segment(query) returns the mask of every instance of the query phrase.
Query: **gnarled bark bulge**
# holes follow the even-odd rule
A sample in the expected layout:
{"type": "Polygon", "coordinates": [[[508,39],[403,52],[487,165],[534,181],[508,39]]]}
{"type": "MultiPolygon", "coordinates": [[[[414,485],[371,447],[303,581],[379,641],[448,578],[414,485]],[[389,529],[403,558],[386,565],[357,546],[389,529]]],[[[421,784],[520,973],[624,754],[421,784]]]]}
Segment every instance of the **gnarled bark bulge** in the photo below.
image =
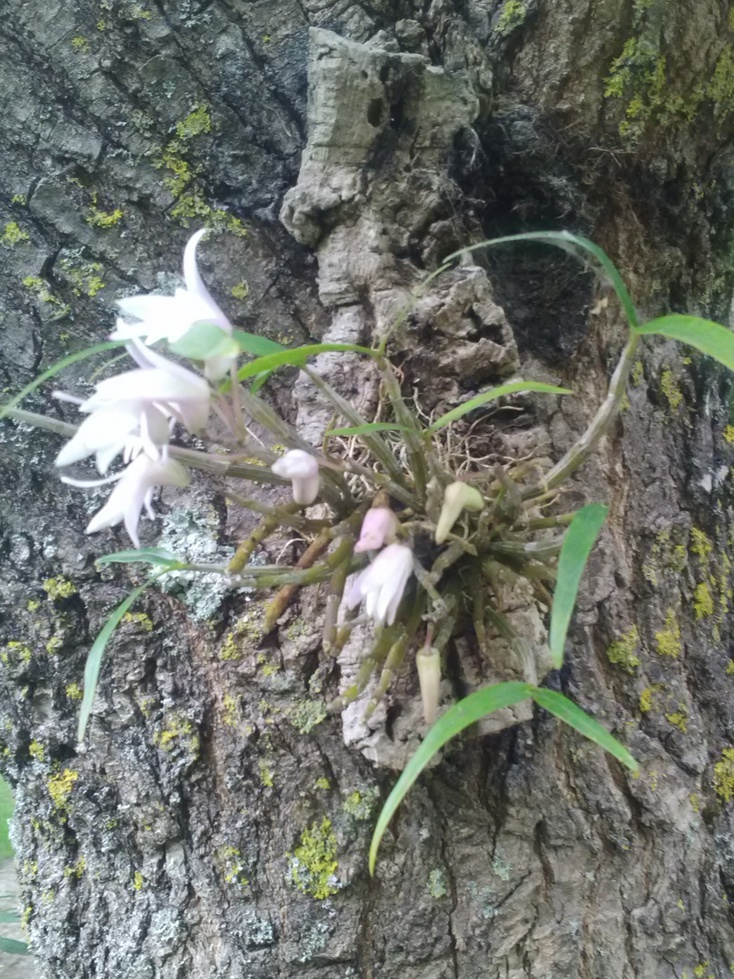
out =
{"type": "MultiPolygon", "coordinates": [[[[628,743],[642,767],[637,778],[546,715],[502,719],[490,735],[457,745],[414,788],[385,839],[375,879],[366,874],[366,848],[378,805],[417,737],[414,679],[408,674],[370,728],[354,713],[325,718],[323,706],[355,667],[355,648],[337,665],[320,657],[319,596],[305,593],[272,636],[261,637],[258,595],[223,595],[182,579],[170,594],[149,593],[109,647],[88,741],[74,742],[84,656],[110,609],[140,579],[133,570],[95,569],[94,555],[124,546],[122,536],[85,538],[84,527],[99,501],[59,484],[51,465],[58,441],[44,433],[2,424],[0,762],[18,797],[14,832],[29,932],[43,979],[206,979],[210,977],[359,979],[651,979],[728,973],[734,956],[731,799],[734,794],[731,643],[732,459],[728,380],[699,358],[657,341],[644,348],[619,425],[568,492],[569,506],[590,499],[609,501],[612,517],[591,562],[562,671],[549,679],[628,743]]],[[[562,227],[586,233],[610,251],[646,316],[672,308],[725,319],[730,301],[734,29],[724,0],[464,0],[373,0],[236,0],[79,4],[26,0],[0,25],[4,193],[0,201],[0,340],[4,389],[15,390],[60,356],[107,335],[114,297],[169,286],[188,226],[210,224],[227,232],[203,245],[205,277],[235,323],[281,340],[362,340],[383,336],[414,286],[450,251],[494,235],[562,227]]],[[[441,409],[512,373],[567,383],[578,396],[494,421],[492,453],[559,457],[592,415],[625,336],[611,297],[570,258],[546,248],[480,252],[428,289],[390,347],[425,412],[441,409]]],[[[229,548],[251,525],[200,479],[186,498],[166,493],[162,506],[164,540],[194,553],[229,548]]],[[[453,652],[453,680],[464,689],[531,668],[502,656],[488,667],[460,637],[453,652]]],[[[309,438],[323,430],[326,409],[305,385],[279,382],[274,394],[309,438]]],[[[339,391],[369,413],[377,401],[374,378],[356,361],[320,362],[339,391]]],[[[517,598],[526,637],[541,650],[545,626],[536,609],[517,598]]],[[[42,392],[28,406],[74,419],[42,392]]]]}

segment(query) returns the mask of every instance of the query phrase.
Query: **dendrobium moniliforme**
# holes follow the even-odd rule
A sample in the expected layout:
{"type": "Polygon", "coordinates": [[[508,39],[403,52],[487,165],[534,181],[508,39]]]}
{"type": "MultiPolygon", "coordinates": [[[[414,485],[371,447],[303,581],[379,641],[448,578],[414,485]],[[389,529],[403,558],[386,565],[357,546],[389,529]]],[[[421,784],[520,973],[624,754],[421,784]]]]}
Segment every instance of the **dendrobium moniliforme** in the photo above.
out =
{"type": "Polygon", "coordinates": [[[444,543],[463,510],[479,512],[484,508],[484,500],[480,492],[474,487],[460,481],[455,481],[445,488],[444,495],[444,500],[435,531],[435,541],[438,545],[444,543]]]}
{"type": "Polygon", "coordinates": [[[309,505],[315,501],[318,495],[320,482],[318,461],[309,453],[299,449],[294,449],[288,451],[271,466],[272,471],[277,475],[291,480],[294,503],[301,505],[309,505]]]}
{"type": "Polygon", "coordinates": [[[159,459],[152,459],[146,454],[139,454],[121,474],[111,478],[118,482],[105,506],[92,518],[87,527],[87,533],[91,533],[123,523],[130,538],[136,548],[140,547],[137,529],[142,511],[144,507],[149,517],[153,520],[152,495],[155,487],[168,485],[181,487],[187,485],[190,480],[189,474],[181,464],[169,458],[164,450],[159,459]]]}
{"type": "MultiPolygon", "coordinates": [[[[196,250],[199,243],[206,234],[205,228],[191,236],[185,248],[183,263],[185,289],[177,288],[173,296],[143,295],[128,297],[117,302],[124,318],[118,320],[111,339],[145,338],[146,343],[150,344],[163,340],[173,343],[179,340],[193,327],[204,323],[213,324],[227,334],[232,334],[232,326],[227,317],[214,300],[204,284],[196,263],[196,250]],[[125,317],[135,321],[127,323],[125,317]]],[[[213,382],[226,376],[235,362],[236,356],[208,357],[204,362],[204,374],[213,382]]]]}
{"type": "Polygon", "coordinates": [[[366,613],[377,625],[393,624],[408,581],[413,570],[413,552],[408,546],[394,543],[384,548],[364,571],[354,580],[347,601],[349,608],[355,608],[364,600],[366,613]]]}

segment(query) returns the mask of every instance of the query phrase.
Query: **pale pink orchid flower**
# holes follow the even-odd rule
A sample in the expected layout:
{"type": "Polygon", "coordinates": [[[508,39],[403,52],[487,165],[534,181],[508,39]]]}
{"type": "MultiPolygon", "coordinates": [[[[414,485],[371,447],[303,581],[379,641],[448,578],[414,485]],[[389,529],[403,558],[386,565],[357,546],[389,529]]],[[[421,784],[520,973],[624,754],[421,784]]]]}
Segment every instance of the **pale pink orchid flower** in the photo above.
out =
{"type": "Polygon", "coordinates": [[[377,624],[393,625],[406,586],[413,570],[413,554],[411,549],[405,545],[394,543],[384,548],[364,571],[359,574],[352,585],[347,601],[348,607],[353,609],[364,600],[366,613],[377,624]]]}
{"type": "Polygon", "coordinates": [[[194,433],[203,429],[208,421],[211,390],[206,380],[200,376],[134,341],[126,349],[140,366],[136,369],[113,376],[98,383],[94,394],[79,406],[81,411],[88,413],[117,409],[127,405],[138,405],[142,410],[151,407],[183,423],[190,433],[194,433]]]}
{"type": "MultiPolygon", "coordinates": [[[[110,339],[145,338],[146,343],[151,344],[164,339],[173,344],[179,340],[195,326],[203,323],[212,324],[231,336],[232,326],[227,317],[211,296],[202,279],[197,266],[196,251],[198,244],[207,233],[207,229],[202,229],[191,236],[185,248],[183,262],[184,289],[177,288],[173,296],[141,295],[124,298],[117,302],[124,318],[118,320],[110,339]]],[[[204,374],[212,381],[219,380],[228,374],[236,359],[236,355],[209,358],[205,360],[204,374]]]]}
{"type": "Polygon", "coordinates": [[[288,451],[271,466],[272,471],[277,475],[291,480],[293,498],[296,503],[302,505],[309,505],[314,502],[318,495],[320,482],[318,462],[310,453],[299,449],[294,449],[288,451]]]}
{"type": "Polygon", "coordinates": [[[361,527],[359,539],[354,548],[355,553],[379,550],[385,544],[394,543],[399,523],[393,511],[386,507],[374,507],[366,513],[361,527]]]}
{"type": "Polygon", "coordinates": [[[169,485],[182,487],[188,485],[190,476],[184,467],[164,453],[159,459],[151,459],[147,454],[140,454],[121,473],[96,482],[84,482],[62,477],[63,481],[71,485],[86,487],[102,485],[113,482],[117,483],[106,504],[91,520],[86,529],[87,534],[115,526],[122,522],[134,546],[139,549],[140,545],[137,529],[143,508],[153,520],[152,498],[155,487],[169,485]]]}

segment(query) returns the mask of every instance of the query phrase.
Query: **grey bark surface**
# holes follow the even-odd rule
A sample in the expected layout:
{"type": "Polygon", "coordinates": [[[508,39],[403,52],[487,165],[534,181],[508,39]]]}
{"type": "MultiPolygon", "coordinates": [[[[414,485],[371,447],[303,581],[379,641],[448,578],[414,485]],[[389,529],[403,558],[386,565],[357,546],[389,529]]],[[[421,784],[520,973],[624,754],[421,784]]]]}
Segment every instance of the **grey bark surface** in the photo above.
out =
{"type": "MultiPolygon", "coordinates": [[[[101,500],[61,486],[52,466],[58,440],[5,422],[1,430],[0,765],[17,793],[14,836],[28,929],[42,979],[201,979],[205,977],[359,979],[661,979],[729,975],[734,960],[732,815],[726,792],[734,788],[731,672],[731,445],[726,441],[728,382],[701,359],[653,342],[646,346],[618,427],[566,496],[569,506],[593,498],[610,502],[611,520],[593,557],[561,673],[549,679],[628,743],[643,768],[638,779],[543,713],[491,736],[458,744],[418,783],[387,834],[374,880],[366,872],[366,852],[375,813],[395,778],[358,741],[345,745],[345,720],[323,716],[323,704],[339,691],[340,667],[320,657],[319,595],[305,593],[274,634],[262,638],[260,595],[219,596],[179,581],[171,594],[149,592],[110,645],[86,745],[75,744],[78,692],[87,651],[110,610],[142,576],[134,570],[97,570],[95,555],[127,546],[121,533],[86,539],[83,528],[101,500]],[[609,648],[635,626],[639,664],[612,662],[609,648]]],[[[142,289],[169,289],[187,231],[206,220],[230,230],[202,247],[204,276],[238,326],[282,340],[363,339],[384,333],[411,288],[446,253],[490,235],[562,227],[590,234],[617,260],[647,316],[672,308],[726,318],[731,294],[732,118],[731,29],[727,3],[563,0],[356,3],[309,0],[67,4],[29,0],[10,5],[0,27],[0,87],[5,94],[0,211],[0,347],[4,389],[15,390],[60,356],[105,336],[112,324],[111,299],[142,289]]],[[[567,383],[579,397],[534,404],[517,423],[498,414],[494,447],[559,457],[592,416],[625,335],[610,298],[566,255],[530,247],[483,254],[437,284],[393,343],[398,362],[430,412],[513,373],[567,383]]],[[[249,520],[197,478],[187,498],[165,493],[161,506],[167,540],[192,551],[232,547],[249,520]]],[[[276,390],[285,411],[317,436],[322,406],[285,381],[276,390]]],[[[367,374],[322,363],[344,395],[374,406],[374,382],[367,374]]],[[[478,683],[467,643],[456,644],[454,681],[478,683]]],[[[391,723],[414,710],[409,677],[390,700],[391,723]]],[[[72,412],[42,392],[28,406],[74,421],[72,412]]]]}

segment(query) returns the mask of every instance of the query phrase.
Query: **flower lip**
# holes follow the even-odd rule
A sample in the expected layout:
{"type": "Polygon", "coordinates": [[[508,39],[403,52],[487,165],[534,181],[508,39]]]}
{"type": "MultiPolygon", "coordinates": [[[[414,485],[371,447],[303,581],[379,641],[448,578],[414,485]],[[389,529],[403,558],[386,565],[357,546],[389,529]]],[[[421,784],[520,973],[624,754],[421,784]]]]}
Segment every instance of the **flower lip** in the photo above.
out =
{"type": "Polygon", "coordinates": [[[435,532],[435,540],[437,544],[443,544],[464,509],[476,512],[482,511],[485,504],[481,493],[474,487],[462,481],[455,481],[445,488],[444,499],[435,532]]]}

